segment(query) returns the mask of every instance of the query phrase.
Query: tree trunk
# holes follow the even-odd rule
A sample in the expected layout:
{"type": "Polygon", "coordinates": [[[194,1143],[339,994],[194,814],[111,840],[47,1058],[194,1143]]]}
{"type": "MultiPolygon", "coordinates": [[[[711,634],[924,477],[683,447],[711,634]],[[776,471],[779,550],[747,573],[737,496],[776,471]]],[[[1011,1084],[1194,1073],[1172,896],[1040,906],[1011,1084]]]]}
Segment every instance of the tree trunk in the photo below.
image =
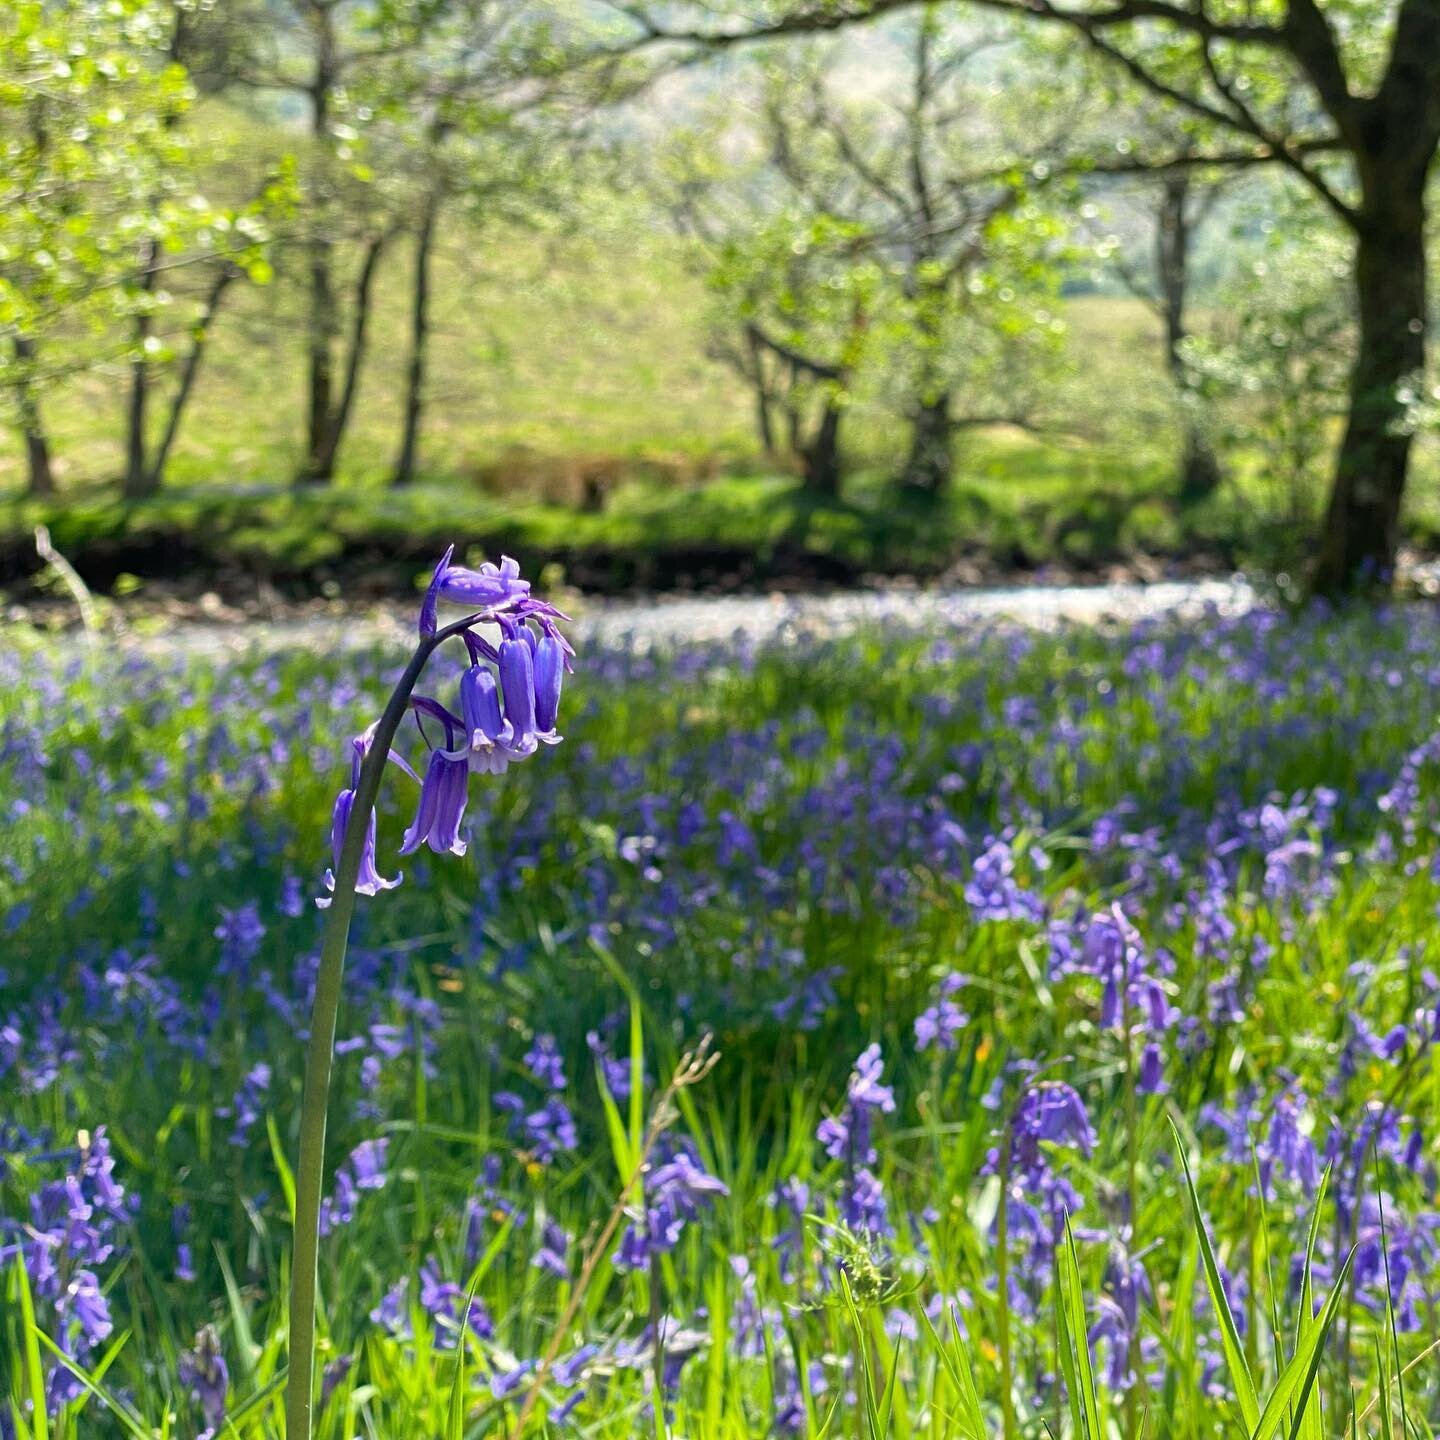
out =
{"type": "Polygon", "coordinates": [[[27,463],[27,494],[36,498],[51,498],[57,493],[48,441],[44,428],[32,373],[36,358],[35,344],[27,337],[18,333],[12,338],[15,354],[23,369],[17,388],[17,406],[21,432],[25,442],[27,463]]]}
{"type": "Polygon", "coordinates": [[[911,443],[902,478],[903,487],[929,497],[938,497],[948,489],[952,478],[953,460],[951,400],[947,392],[933,399],[922,401],[911,417],[911,443]]]}
{"type": "Polygon", "coordinates": [[[130,386],[127,410],[126,463],[121,493],[128,499],[144,498],[152,493],[147,462],[146,421],[150,387],[151,369],[146,347],[153,328],[148,302],[155,290],[158,247],[153,237],[144,242],[139,266],[142,304],[134,319],[134,353],[130,366],[130,386]]]}
{"type": "MultiPolygon", "coordinates": [[[[383,232],[368,243],[356,283],[352,306],[352,328],[341,395],[337,404],[326,414],[324,425],[309,457],[304,479],[312,483],[327,483],[333,479],[338,453],[351,417],[361,369],[367,346],[374,277],[389,236],[383,232]]],[[[327,342],[327,395],[330,382],[328,367],[330,348],[327,342]]]]}
{"type": "Polygon", "coordinates": [[[772,399],[767,382],[764,354],[760,343],[753,330],[747,330],[746,335],[750,366],[750,376],[754,390],[757,430],[763,453],[768,458],[772,458],[778,453],[771,409],[772,399]]]}
{"type": "Polygon", "coordinates": [[[393,476],[393,485],[405,486],[414,482],[424,404],[424,388],[429,332],[429,305],[431,282],[431,259],[441,204],[441,197],[438,188],[429,195],[416,238],[411,323],[411,350],[409,360],[402,440],[393,476]]]}
{"type": "Polygon", "coordinates": [[[803,478],[806,489],[827,498],[838,498],[841,486],[841,464],[839,444],[841,409],[832,399],[827,399],[815,435],[802,450],[803,478]]]}
{"type": "Polygon", "coordinates": [[[179,431],[182,418],[195,384],[213,323],[226,290],[241,272],[233,265],[225,263],[213,281],[200,317],[193,331],[191,344],[171,404],[164,432],[150,460],[147,481],[149,493],[157,493],[161,488],[168,460],[179,431]]]}
{"type": "Polygon", "coordinates": [[[326,169],[330,140],[328,118],[336,74],[335,40],[330,7],[315,7],[311,13],[316,29],[316,64],[310,86],[314,177],[310,188],[309,297],[307,332],[307,455],[297,479],[303,483],[327,483],[333,476],[334,446],[329,442],[333,419],[333,353],[336,330],[332,241],[327,228],[333,218],[327,214],[330,181],[326,169]]]}
{"type": "Polygon", "coordinates": [[[326,483],[333,477],[333,448],[329,444],[333,405],[334,294],[331,273],[331,247],[328,239],[317,236],[311,240],[308,345],[307,457],[299,478],[306,483],[326,483]]]}
{"type": "Polygon", "coordinates": [[[1201,422],[1193,417],[1187,417],[1184,423],[1184,435],[1181,462],[1179,493],[1180,505],[1187,507],[1198,504],[1216,493],[1223,483],[1224,473],[1218,458],[1201,422]]]}
{"type": "Polygon", "coordinates": [[[1189,368],[1185,363],[1183,347],[1189,333],[1186,315],[1189,280],[1189,260],[1192,220],[1188,210],[1192,176],[1182,170],[1165,177],[1156,220],[1156,269],[1159,282],[1167,367],[1181,401],[1183,436],[1179,481],[1179,500],[1184,507],[1196,504],[1212,495],[1222,483],[1223,473],[1200,416],[1196,414],[1198,402],[1189,368]]]}
{"type": "Polygon", "coordinates": [[[1411,441],[1400,391],[1422,369],[1425,360],[1426,286],[1424,167],[1406,186],[1385,186],[1386,199],[1368,199],[1359,219],[1355,274],[1359,335],[1351,379],[1348,416],[1312,578],[1314,592],[1330,596],[1387,586],[1393,573],[1411,441]]]}

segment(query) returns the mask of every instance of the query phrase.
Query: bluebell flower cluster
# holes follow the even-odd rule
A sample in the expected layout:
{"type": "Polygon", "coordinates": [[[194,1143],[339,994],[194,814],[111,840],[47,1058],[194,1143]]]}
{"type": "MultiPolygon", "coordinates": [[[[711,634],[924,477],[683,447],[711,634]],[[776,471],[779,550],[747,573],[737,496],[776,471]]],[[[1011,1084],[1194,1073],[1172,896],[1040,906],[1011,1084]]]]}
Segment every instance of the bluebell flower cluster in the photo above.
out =
{"type": "MultiPolygon", "coordinates": [[[[38,1317],[61,1352],[83,1366],[113,1334],[115,1324],[105,1284],[106,1270],[124,1244],[133,1211],[124,1187],[115,1179],[115,1162],[103,1127],[92,1133],[81,1132],[73,1149],[45,1152],[32,1144],[28,1165],[64,1169],[60,1177],[42,1181],[31,1195],[25,1223],[0,1221],[0,1268],[7,1268],[18,1255],[23,1262],[38,1317]]],[[[82,1381],[63,1364],[52,1363],[47,1366],[46,1401],[51,1414],[83,1394],[82,1381]]]]}
{"type": "MultiPolygon", "coordinates": [[[[422,637],[437,635],[439,602],[448,601],[472,608],[473,623],[497,626],[500,637],[497,645],[467,626],[459,632],[471,662],[458,683],[459,714],[432,697],[413,694],[408,700],[428,748],[422,775],[397,753],[388,757],[421,783],[417,809],[400,845],[400,855],[411,855],[423,846],[437,854],[465,855],[468,843],[461,835],[472,773],[498,775],[536,753],[541,746],[561,743],[556,729],[563,682],[575,652],[556,624],[567,617],[547,602],[532,597],[515,561],[506,556],[498,566],[487,563],[474,570],[452,564],[453,546],[436,566],[421,609],[419,628],[422,637]],[[426,719],[441,733],[433,738],[425,729],[426,719]]],[[[373,741],[374,725],[351,741],[352,780],[336,799],[331,828],[333,868],[326,873],[326,889],[332,891],[359,781],[360,769],[373,741]]],[[[376,816],[371,809],[356,887],[358,893],[370,896],[400,884],[379,874],[376,857],[376,816]]]]}
{"type": "Polygon", "coordinates": [[[674,1252],[688,1224],[698,1219],[702,1211],[730,1192],[723,1182],[706,1171],[690,1148],[673,1146],[670,1154],[643,1178],[641,1203],[630,1212],[630,1221],[617,1248],[614,1263],[618,1270],[644,1270],[656,1257],[674,1252]]]}

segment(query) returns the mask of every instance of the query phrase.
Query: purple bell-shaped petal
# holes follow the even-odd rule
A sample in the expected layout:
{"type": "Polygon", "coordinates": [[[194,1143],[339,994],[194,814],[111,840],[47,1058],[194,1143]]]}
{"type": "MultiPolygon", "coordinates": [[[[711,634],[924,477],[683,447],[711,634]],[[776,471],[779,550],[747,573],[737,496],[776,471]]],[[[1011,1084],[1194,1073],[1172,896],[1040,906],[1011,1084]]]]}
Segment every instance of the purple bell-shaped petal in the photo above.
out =
{"type": "Polygon", "coordinates": [[[520,638],[506,638],[499,647],[499,667],[505,717],[511,728],[509,748],[516,757],[532,754],[537,747],[535,733],[535,690],[534,665],[529,646],[520,638]]]}
{"type": "MultiPolygon", "coordinates": [[[[373,806],[370,814],[355,886],[356,893],[372,896],[380,891],[394,888],[402,882],[403,874],[390,880],[380,875],[376,863],[376,816],[373,806]]],[[[354,789],[346,789],[338,795],[333,811],[331,836],[333,868],[326,871],[325,882],[327,890],[334,891],[346,833],[355,797],[354,789]]],[[[321,908],[328,908],[331,902],[330,898],[322,897],[315,902],[321,908]]]]}
{"type": "Polygon", "coordinates": [[[432,753],[422,785],[415,819],[404,835],[400,853],[411,854],[424,842],[434,853],[464,855],[467,843],[458,836],[467,801],[469,765],[465,758],[455,758],[445,751],[437,750],[432,753]]]}
{"type": "Polygon", "coordinates": [[[531,583],[521,578],[518,563],[509,557],[503,557],[499,567],[487,562],[474,570],[463,567],[447,565],[438,582],[438,598],[480,609],[494,609],[528,597],[531,583]]]}
{"type": "Polygon", "coordinates": [[[563,682],[565,654],[558,639],[547,633],[538,642],[534,658],[535,723],[539,731],[548,734],[556,729],[563,682]]]}
{"type": "Polygon", "coordinates": [[[482,664],[476,664],[462,676],[460,686],[461,711],[466,732],[465,754],[470,769],[476,773],[501,774],[508,768],[511,756],[507,747],[511,732],[509,726],[502,716],[498,686],[490,669],[482,664]]]}

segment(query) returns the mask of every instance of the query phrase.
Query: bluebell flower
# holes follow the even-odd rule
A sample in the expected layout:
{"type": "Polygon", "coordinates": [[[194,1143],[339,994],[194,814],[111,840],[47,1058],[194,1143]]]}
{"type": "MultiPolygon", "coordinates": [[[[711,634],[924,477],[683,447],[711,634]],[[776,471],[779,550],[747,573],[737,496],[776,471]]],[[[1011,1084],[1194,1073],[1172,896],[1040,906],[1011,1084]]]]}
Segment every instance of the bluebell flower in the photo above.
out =
{"type": "Polygon", "coordinates": [[[319,1225],[321,1235],[328,1235],[353,1220],[358,1211],[360,1192],[383,1189],[387,1181],[385,1166],[389,1140],[383,1137],[359,1143],[336,1171],[330,1195],[322,1201],[319,1225]]]}
{"type": "Polygon", "coordinates": [[[213,1436],[224,1421],[229,1384],[229,1376],[218,1334],[213,1326],[206,1325],[198,1332],[194,1347],[182,1353],[179,1360],[179,1378],[199,1406],[207,1427],[204,1436],[213,1436]]]}
{"type": "Polygon", "coordinates": [[[1034,1173],[1041,1165],[1040,1142],[1077,1148],[1087,1156],[1093,1152],[1095,1138],[1083,1100],[1072,1087],[1060,1081],[1044,1081],[1026,1089],[1016,1110],[1012,1125],[1012,1167],[1019,1172],[1034,1173]]]}
{"type": "Polygon", "coordinates": [[[467,760],[453,758],[448,751],[438,749],[432,752],[423,781],[416,815],[403,838],[400,853],[407,856],[424,844],[437,854],[448,853],[463,857],[468,846],[459,833],[467,803],[469,767],[467,760]]]}
{"type": "MultiPolygon", "coordinates": [[[[355,798],[355,788],[359,780],[359,771],[368,743],[362,736],[353,743],[352,776],[351,785],[337,796],[332,816],[331,845],[333,864],[325,873],[325,888],[333,893],[335,886],[335,873],[339,869],[344,840],[355,798]]],[[[367,826],[355,888],[357,893],[369,896],[397,887],[404,878],[401,874],[390,880],[380,875],[376,862],[376,841],[377,823],[375,811],[372,806],[367,826]]],[[[319,897],[316,903],[321,908],[326,908],[332,903],[328,897],[319,897]]]]}
{"type": "Polygon", "coordinates": [[[249,1142],[250,1132],[262,1116],[262,1106],[269,1089],[272,1077],[271,1067],[264,1062],[258,1062],[246,1072],[231,1104],[216,1108],[217,1116],[232,1119],[232,1128],[229,1140],[232,1145],[243,1146],[249,1142]]]}
{"type": "Polygon", "coordinates": [[[490,1394],[497,1400],[504,1400],[519,1390],[534,1369],[535,1362],[530,1360],[517,1362],[504,1371],[497,1369],[492,1371],[489,1383],[490,1394]]]}
{"type": "Polygon", "coordinates": [[[369,1318],[371,1323],[383,1329],[396,1338],[406,1338],[410,1333],[410,1317],[407,1302],[408,1280],[402,1277],[387,1290],[377,1305],[370,1311],[369,1318]]]}
{"type": "Polygon", "coordinates": [[[562,1279],[568,1278],[569,1270],[567,1256],[570,1240],[568,1232],[554,1220],[547,1218],[543,1224],[541,1244],[532,1262],[535,1267],[562,1279]]]}
{"type": "Polygon", "coordinates": [[[566,1088],[567,1082],[563,1066],[563,1061],[553,1036],[542,1034],[536,1036],[531,1048],[524,1058],[524,1063],[537,1083],[551,1090],[562,1090],[566,1088]]]}
{"type": "Polygon", "coordinates": [[[521,1124],[523,1134],[538,1162],[544,1164],[551,1160],[557,1153],[574,1150],[578,1143],[578,1133],[570,1109],[557,1098],[552,1098],[538,1109],[525,1115],[521,1124]]]}
{"type": "Polygon", "coordinates": [[[1166,1093],[1168,1088],[1164,1078],[1163,1059],[1160,1046],[1153,1041],[1145,1045],[1142,1053],[1136,1081],[1136,1087],[1140,1094],[1159,1095],[1166,1093]]]}
{"type": "Polygon", "coordinates": [[[698,1218],[702,1208],[708,1208],[718,1196],[729,1195],[728,1187],[716,1177],[708,1174],[689,1150],[682,1147],[646,1177],[642,1205],[630,1211],[631,1223],[622,1237],[614,1262],[618,1270],[635,1270],[647,1267],[652,1257],[672,1251],[678,1244],[686,1224],[698,1218]]]}
{"type": "Polygon", "coordinates": [[[258,955],[266,930],[255,904],[248,902],[237,909],[221,908],[221,920],[214,930],[215,937],[222,942],[218,972],[223,975],[247,973],[251,963],[258,955]]]}
{"type": "Polygon", "coordinates": [[[592,1030],[587,1032],[586,1043],[597,1063],[606,1087],[617,1102],[628,1099],[631,1087],[631,1065],[629,1060],[614,1057],[598,1031],[592,1030]]]}
{"type": "Polygon", "coordinates": [[[451,564],[454,548],[452,544],[436,567],[422,606],[418,627],[422,636],[434,635],[438,621],[438,601],[443,600],[474,610],[492,610],[528,598],[530,591],[530,583],[521,577],[518,563],[509,557],[503,557],[499,567],[487,561],[474,570],[451,564]]]}
{"type": "MultiPolygon", "coordinates": [[[[487,563],[476,570],[452,565],[453,546],[436,567],[421,609],[418,627],[423,638],[438,633],[438,604],[443,600],[469,606],[474,612],[448,632],[464,639],[471,663],[460,679],[460,715],[427,696],[411,693],[405,702],[421,721],[434,720],[444,731],[443,741],[430,744],[415,817],[405,834],[400,853],[409,854],[426,844],[434,853],[464,855],[467,843],[460,836],[471,772],[500,774],[513,762],[535,753],[541,743],[560,743],[555,728],[564,674],[574,653],[554,623],[565,618],[554,606],[530,596],[529,582],[520,578],[518,564],[507,556],[498,567],[487,563]],[[498,650],[470,627],[483,622],[499,625],[502,635],[498,650]]],[[[332,868],[326,872],[326,888],[332,892],[363,762],[373,738],[374,726],[352,741],[352,780],[336,801],[331,828],[332,868]]],[[[381,876],[375,860],[376,821],[372,807],[356,883],[356,893],[372,895],[401,883],[381,876]]],[[[415,778],[419,778],[404,757],[392,750],[386,758],[415,778]]]]}
{"type": "Polygon", "coordinates": [[[942,981],[934,1002],[915,1019],[914,1028],[917,1049],[923,1052],[933,1047],[948,1051],[955,1049],[961,1032],[970,1022],[970,1016],[952,999],[967,982],[968,976],[953,973],[942,981]]]}
{"type": "Polygon", "coordinates": [[[843,1159],[852,1164],[874,1164],[876,1157],[871,1138],[874,1114],[892,1112],[895,1107],[893,1090],[879,1082],[884,1069],[879,1044],[872,1044],[857,1058],[847,1088],[845,1105],[840,1114],[823,1120],[817,1130],[817,1138],[831,1159],[843,1159]]]}
{"type": "Polygon", "coordinates": [[[434,1260],[427,1260],[421,1268],[419,1302],[421,1308],[433,1319],[435,1346],[440,1349],[454,1349],[458,1345],[462,1329],[469,1335],[486,1341],[494,1336],[494,1325],[488,1310],[478,1297],[471,1300],[467,1314],[465,1293],[457,1283],[443,1280],[434,1260]]]}

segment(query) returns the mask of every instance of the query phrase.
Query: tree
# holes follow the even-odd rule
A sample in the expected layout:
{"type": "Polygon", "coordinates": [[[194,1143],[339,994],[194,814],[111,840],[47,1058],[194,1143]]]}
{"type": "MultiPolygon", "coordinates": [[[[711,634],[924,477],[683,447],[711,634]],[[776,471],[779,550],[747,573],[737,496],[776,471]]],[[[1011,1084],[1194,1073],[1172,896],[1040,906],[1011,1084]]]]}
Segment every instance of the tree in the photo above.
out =
{"type": "Polygon", "coordinates": [[[854,379],[870,338],[874,298],[881,282],[877,266],[863,259],[854,231],[827,215],[788,211],[778,214],[748,237],[736,235],[725,244],[711,282],[718,294],[737,309],[747,344],[759,363],[772,362],[783,378],[772,385],[785,421],[788,448],[799,462],[806,488],[829,500],[839,497],[844,475],[840,425],[852,401],[854,379]]]}
{"type": "MultiPolygon", "coordinates": [[[[273,5],[254,0],[226,12],[209,47],[224,83],[299,96],[305,105],[309,144],[301,151],[298,229],[305,256],[306,315],[306,450],[296,480],[320,485],[333,479],[340,449],[352,417],[369,340],[375,281],[383,257],[405,225],[367,158],[366,145],[375,110],[359,96],[375,94],[383,74],[421,46],[427,27],[443,14],[448,0],[277,0],[273,5]],[[339,251],[347,245],[355,251],[348,289],[348,327],[342,302],[339,251]]],[[[398,177],[383,177],[399,190],[398,177]]]]}
{"type": "Polygon", "coordinates": [[[1256,508],[1260,519],[1273,525],[1278,539],[1277,560],[1293,564],[1294,536],[1313,532],[1324,478],[1346,410],[1345,357],[1354,323],[1343,287],[1349,259],[1343,236],[1313,204],[1281,187],[1270,187],[1263,201],[1265,240],[1251,261],[1222,279],[1216,295],[1216,318],[1205,335],[1188,338],[1183,362],[1210,400],[1212,410],[1236,455],[1260,457],[1259,474],[1240,476],[1249,495],[1266,497],[1256,508]]]}
{"type": "Polygon", "coordinates": [[[800,83],[783,83],[767,115],[775,161],[795,189],[825,190],[836,213],[862,233],[867,256],[880,265],[890,286],[881,338],[889,360],[887,377],[911,430],[902,481],[908,488],[934,497],[951,483],[954,436],[961,430],[996,424],[1031,425],[1039,384],[1046,369],[1045,346],[1026,343],[1040,336],[1056,342],[1060,328],[1047,304],[1054,300],[1054,256],[1060,228],[1036,201],[1033,184],[1047,176],[1057,137],[1077,124],[1078,99],[1056,96],[1043,126],[1027,115],[1023,143],[1013,131],[1019,116],[1006,113],[1005,33],[962,32],[944,23],[939,5],[929,4],[893,33],[898,58],[895,86],[865,101],[848,98],[845,80],[814,67],[800,83]]]}
{"type": "Polygon", "coordinates": [[[43,497],[55,492],[52,453],[39,402],[43,386],[128,352],[114,337],[136,312],[136,236],[149,226],[158,239],[168,240],[181,220],[175,210],[154,217],[144,199],[168,176],[184,176],[186,156],[175,144],[168,118],[188,104],[189,88],[183,69],[164,60],[163,9],[144,0],[83,0],[57,7],[26,0],[0,10],[0,137],[7,160],[0,201],[0,387],[10,400],[26,447],[29,492],[43,497]]]}
{"type": "MultiPolygon", "coordinates": [[[[1348,229],[1355,249],[1352,277],[1358,332],[1346,420],[1312,577],[1315,590],[1331,594],[1382,583],[1392,571],[1412,440],[1405,398],[1424,369],[1426,337],[1426,186],[1440,140],[1440,0],[954,0],[958,3],[1062,27],[1154,95],[1236,141],[1235,148],[1198,157],[1205,163],[1274,161],[1305,181],[1348,229]]],[[[914,0],[804,1],[758,23],[719,28],[703,20],[690,26],[636,4],[625,6],[639,44],[670,42],[711,47],[833,29],[908,7],[914,0]]]]}
{"type": "Polygon", "coordinates": [[[409,485],[416,477],[425,408],[433,266],[443,221],[450,209],[459,207],[468,218],[472,236],[503,222],[528,225],[542,209],[562,203],[568,166],[563,148],[575,119],[560,88],[567,75],[547,24],[499,0],[455,0],[435,9],[421,45],[401,51],[388,66],[376,69],[357,99],[375,116],[370,157],[385,173],[414,176],[404,208],[412,244],[410,320],[401,434],[392,476],[394,485],[409,485]]]}
{"type": "Polygon", "coordinates": [[[774,73],[760,76],[760,93],[736,133],[727,138],[735,112],[734,95],[700,127],[676,138],[661,157],[660,185],[677,225],[696,242],[700,264],[715,303],[715,353],[748,378],[756,395],[757,423],[766,451],[778,451],[776,416],[783,422],[784,446],[800,470],[806,488],[828,499],[839,495],[843,478],[842,421],[853,400],[852,385],[872,337],[872,318],[884,276],[869,250],[866,228],[847,217],[832,175],[807,177],[796,186],[794,167],[778,156],[785,142],[777,117],[787,77],[774,73]],[[733,161],[719,158],[728,147],[737,152],[733,161]]]}
{"type": "MultiPolygon", "coordinates": [[[[813,266],[812,239],[824,235],[832,263],[865,276],[869,379],[903,414],[911,435],[901,481],[912,489],[934,497],[950,484],[956,433],[995,423],[1030,425],[1061,331],[1053,311],[1057,224],[1036,202],[1030,183],[1047,172],[1041,153],[1026,170],[1015,160],[1020,144],[1007,130],[1002,35],[958,34],[933,6],[887,31],[886,85],[856,97],[852,77],[824,46],[761,72],[761,99],[736,142],[748,142],[758,157],[743,178],[705,175],[706,155],[721,141],[687,142],[677,213],[722,261],[714,270],[729,307],[716,349],[755,391],[758,428],[766,450],[775,449],[774,409],[784,410],[799,381],[849,388],[856,371],[795,327],[781,345],[773,324],[759,317],[768,303],[798,317],[796,246],[813,266]],[[748,247],[750,263],[738,277],[733,267],[738,238],[756,230],[754,210],[782,204],[816,228],[784,245],[748,247]],[[750,203],[725,217],[713,195],[738,186],[750,203]]],[[[840,422],[837,404],[809,443],[823,455],[840,422]]],[[[1057,132],[1075,117],[1058,105],[1049,123],[1057,132]]],[[[820,286],[832,291],[843,281],[829,273],[820,286]]],[[[1031,146],[1046,149],[1030,123],[1031,146]]]]}
{"type": "MultiPolygon", "coordinates": [[[[1142,179],[1141,192],[1151,231],[1151,265],[1145,270],[1131,262],[1123,246],[1110,236],[1103,245],[1111,266],[1129,292],[1146,305],[1160,321],[1164,361],[1180,404],[1182,436],[1178,481],[1180,503],[1190,506],[1213,495],[1223,481],[1223,471],[1211,439],[1211,425],[1196,376],[1186,357],[1192,331],[1189,309],[1193,286],[1194,250],[1199,233],[1234,179],[1234,171],[1204,171],[1182,164],[1142,179]]],[[[1177,140],[1181,155],[1187,154],[1185,138],[1177,140]]]]}
{"type": "MultiPolygon", "coordinates": [[[[213,207],[196,190],[199,174],[209,172],[214,159],[181,127],[189,112],[189,91],[160,117],[175,159],[154,177],[137,248],[136,275],[130,284],[133,312],[123,491],[127,498],[142,498],[158,492],[222,304],[236,279],[267,282],[271,269],[267,254],[271,222],[293,201],[293,162],[286,156],[254,188],[253,199],[234,206],[213,207]],[[149,413],[160,366],[177,358],[180,365],[163,426],[152,444],[149,413]],[[181,325],[185,338],[182,359],[156,322],[171,307],[187,312],[181,325]],[[174,275],[186,272],[197,279],[194,295],[181,300],[171,288],[174,275]]],[[[159,57],[165,65],[195,83],[188,66],[193,54],[202,67],[214,62],[205,45],[209,29],[205,11],[176,3],[165,18],[169,30],[159,57]]],[[[214,71],[201,68],[200,79],[214,81],[214,71]]]]}
{"type": "MultiPolygon", "coordinates": [[[[181,250],[180,234],[186,236],[181,258],[168,257],[153,233],[146,238],[137,285],[127,418],[126,466],[122,490],[128,499],[144,498],[159,492],[223,302],[237,281],[267,284],[272,273],[268,256],[273,220],[287,211],[293,199],[293,167],[283,162],[277,172],[263,182],[254,199],[240,207],[206,212],[204,227],[196,231],[194,213],[168,228],[169,245],[181,250]],[[172,363],[177,369],[163,423],[155,435],[147,419],[161,366],[172,363]],[[182,298],[171,292],[164,271],[182,265],[194,283],[192,293],[182,298]],[[156,327],[156,315],[166,311],[180,312],[178,341],[156,327]]],[[[168,212],[169,202],[151,212],[158,229],[168,212]]]]}

